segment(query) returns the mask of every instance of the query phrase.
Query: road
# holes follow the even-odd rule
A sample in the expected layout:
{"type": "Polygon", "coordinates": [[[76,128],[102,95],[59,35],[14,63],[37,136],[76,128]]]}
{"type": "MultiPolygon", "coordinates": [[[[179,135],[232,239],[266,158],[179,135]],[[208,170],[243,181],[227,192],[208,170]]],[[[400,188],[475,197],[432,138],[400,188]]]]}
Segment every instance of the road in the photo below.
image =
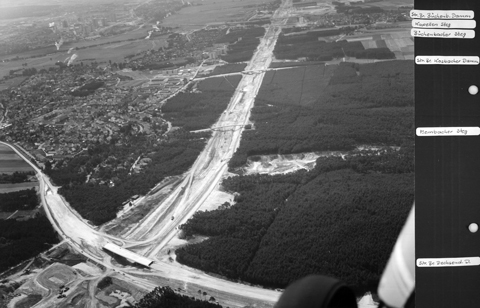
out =
{"type": "Polygon", "coordinates": [[[136,228],[133,232],[128,233],[126,238],[139,241],[137,243],[127,246],[145,254],[151,258],[155,258],[156,254],[177,234],[176,226],[186,222],[198,209],[221,180],[228,168],[228,162],[238,147],[244,127],[249,122],[250,111],[253,106],[256,95],[260,87],[266,70],[270,64],[273,50],[280,28],[273,25],[267,32],[252,60],[248,67],[248,71],[258,71],[258,73],[244,75],[237,88],[226,110],[214,126],[227,128],[214,131],[212,137],[196,161],[182,184],[140,224],[136,228]],[[173,220],[165,219],[165,213],[172,212],[173,220]],[[149,244],[147,248],[145,248],[145,244],[149,244]]]}
{"type": "MultiPolygon", "coordinates": [[[[58,193],[58,187],[54,186],[46,175],[17,149],[9,145],[35,169],[39,181],[41,200],[47,216],[58,233],[78,252],[118,274],[128,278],[137,284],[149,286],[153,288],[154,284],[148,282],[148,278],[155,277],[192,284],[204,285],[220,294],[229,294],[228,304],[232,307],[241,307],[249,303],[260,303],[271,307],[278,299],[280,292],[228,281],[208,275],[198,270],[192,269],[175,262],[165,262],[156,257],[162,249],[178,232],[177,227],[188,220],[209,196],[226,172],[228,162],[238,147],[244,127],[249,122],[250,112],[266,71],[272,59],[272,54],[278,35],[285,20],[291,0],[286,0],[276,12],[272,24],[268,29],[246,70],[252,72],[243,76],[226,110],[215,125],[224,129],[214,131],[205,148],[199,156],[183,181],[161,204],[123,238],[119,238],[100,231],[78,215],[58,193]],[[156,260],[148,273],[131,266],[122,266],[114,262],[101,248],[109,241],[156,260]]],[[[97,303],[92,295],[89,307],[94,307],[97,303]]]]}

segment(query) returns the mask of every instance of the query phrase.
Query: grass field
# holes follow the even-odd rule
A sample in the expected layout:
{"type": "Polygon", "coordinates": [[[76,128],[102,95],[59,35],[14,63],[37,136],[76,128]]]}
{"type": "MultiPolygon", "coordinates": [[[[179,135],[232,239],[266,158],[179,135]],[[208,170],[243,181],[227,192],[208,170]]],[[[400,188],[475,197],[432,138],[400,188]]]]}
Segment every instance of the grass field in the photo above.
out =
{"type": "Polygon", "coordinates": [[[242,21],[251,15],[252,15],[255,9],[252,5],[258,5],[269,2],[271,1],[245,0],[203,0],[189,1],[194,4],[201,4],[188,7],[181,10],[177,13],[165,19],[162,24],[163,26],[178,27],[185,31],[197,29],[208,24],[219,24],[227,22],[233,22],[242,21]]]}

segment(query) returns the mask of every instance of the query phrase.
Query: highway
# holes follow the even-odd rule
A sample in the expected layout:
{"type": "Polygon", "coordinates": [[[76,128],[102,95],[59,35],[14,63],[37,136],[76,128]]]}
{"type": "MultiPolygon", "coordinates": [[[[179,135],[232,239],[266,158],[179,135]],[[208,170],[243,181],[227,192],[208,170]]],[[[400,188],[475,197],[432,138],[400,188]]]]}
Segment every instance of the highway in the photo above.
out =
{"type": "MultiPolygon", "coordinates": [[[[275,14],[273,20],[246,70],[253,73],[244,74],[226,110],[213,127],[230,129],[214,130],[212,136],[181,184],[177,186],[163,202],[134,228],[121,238],[104,233],[84,220],[61,196],[48,177],[26,157],[25,153],[8,144],[14,151],[28,162],[36,172],[40,187],[41,200],[47,216],[55,229],[77,252],[106,267],[108,272],[112,272],[134,283],[152,289],[156,284],[150,281],[161,279],[181,283],[208,287],[213,296],[232,307],[242,307],[248,304],[257,303],[263,307],[272,307],[279,297],[280,292],[229,281],[208,275],[198,270],[187,267],[175,262],[162,261],[159,254],[168,242],[177,235],[179,225],[186,222],[201,206],[221,180],[227,171],[228,162],[238,147],[244,127],[248,123],[251,109],[262,82],[264,75],[272,60],[273,49],[283,24],[288,16],[288,9],[291,5],[291,0],[285,0],[275,14]],[[132,266],[123,266],[116,263],[101,249],[108,241],[155,260],[150,270],[141,270],[132,266]]],[[[97,304],[92,289],[89,289],[90,297],[89,306],[94,308],[97,304]]],[[[100,276],[90,284],[90,288],[94,288],[101,278],[100,276]]],[[[49,306],[43,299],[40,306],[49,306]]]]}

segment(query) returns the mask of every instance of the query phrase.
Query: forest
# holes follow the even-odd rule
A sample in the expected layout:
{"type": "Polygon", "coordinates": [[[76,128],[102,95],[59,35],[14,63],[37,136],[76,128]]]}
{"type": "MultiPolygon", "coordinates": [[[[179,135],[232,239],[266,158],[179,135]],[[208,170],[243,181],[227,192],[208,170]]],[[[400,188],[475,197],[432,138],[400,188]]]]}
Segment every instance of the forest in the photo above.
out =
{"type": "Polygon", "coordinates": [[[228,43],[226,44],[231,44],[243,39],[254,38],[263,36],[266,30],[262,27],[249,27],[251,28],[243,29],[237,29],[229,31],[229,33],[217,39],[215,43],[219,44],[228,43]]]}
{"type": "Polygon", "coordinates": [[[157,287],[152,291],[144,296],[134,307],[137,308],[157,308],[161,307],[176,308],[221,308],[223,307],[213,302],[216,300],[211,297],[209,302],[182,295],[176,294],[170,287],[167,286],[163,287],[157,287]]]}
{"type": "Polygon", "coordinates": [[[252,28],[233,30],[227,34],[217,40],[216,43],[229,43],[228,48],[227,55],[221,55],[222,60],[230,63],[241,62],[250,60],[252,56],[260,41],[259,37],[262,37],[265,33],[265,28],[261,27],[250,27],[252,28]]]}
{"type": "Polygon", "coordinates": [[[0,212],[14,212],[18,210],[31,210],[35,208],[39,203],[39,199],[36,191],[34,187],[30,189],[26,189],[7,193],[0,193],[0,212]]]}
{"type": "Polygon", "coordinates": [[[342,58],[346,56],[362,59],[395,59],[395,54],[387,48],[375,48],[365,49],[361,42],[350,42],[343,40],[336,42],[327,42],[318,40],[321,32],[311,32],[304,34],[287,36],[282,34],[279,37],[274,50],[275,57],[278,59],[288,59],[293,60],[304,57],[309,61],[329,61],[338,58],[342,58]]]}
{"type": "Polygon", "coordinates": [[[413,154],[407,152],[397,154],[396,160],[387,160],[394,167],[387,168],[374,156],[352,157],[345,161],[337,157],[319,158],[314,171],[275,176],[263,175],[237,176],[226,179],[222,183],[224,190],[238,193],[231,208],[196,213],[187,223],[181,226],[187,236],[198,234],[209,236],[208,240],[181,248],[176,251],[178,262],[228,277],[271,287],[282,287],[303,276],[314,273],[336,277],[346,282],[358,292],[375,291],[380,277],[401,228],[413,203],[413,154]]]}
{"type": "Polygon", "coordinates": [[[271,72],[267,72],[264,79],[251,114],[251,119],[255,124],[256,130],[246,130],[243,134],[240,146],[229,163],[231,170],[246,164],[247,156],[269,154],[282,154],[329,150],[353,150],[358,144],[381,145],[398,145],[411,144],[414,112],[413,103],[413,61],[387,61],[368,64],[343,63],[337,66],[325,66],[324,70],[310,68],[308,73],[306,68],[302,78],[301,68],[271,72]],[[289,81],[288,76],[300,76],[289,81]],[[279,72],[284,75],[277,76],[279,72]]]}
{"type": "Polygon", "coordinates": [[[37,217],[26,221],[8,220],[3,220],[0,224],[0,273],[19,263],[35,256],[39,253],[48,249],[54,244],[59,243],[57,236],[52,227],[48,219],[44,216],[37,216],[37,217]]]}
{"type": "Polygon", "coordinates": [[[197,89],[201,92],[182,92],[171,98],[167,102],[162,108],[165,119],[171,122],[173,126],[177,126],[182,127],[186,130],[190,131],[209,128],[217,120],[220,115],[226,108],[242,76],[228,76],[226,77],[216,77],[207,79],[199,83],[197,89]]]}
{"type": "MultiPolygon", "coordinates": [[[[401,229],[414,202],[413,91],[413,63],[409,61],[393,61],[362,65],[350,63],[339,65],[334,71],[316,101],[308,105],[267,100],[268,94],[255,102],[251,117],[256,129],[244,132],[240,146],[229,167],[240,167],[250,155],[295,153],[325,150],[352,150],[359,145],[395,145],[400,148],[387,148],[381,153],[375,151],[357,152],[341,157],[319,157],[313,170],[272,176],[266,175],[232,176],[222,181],[222,189],[235,195],[235,203],[229,207],[197,212],[181,227],[187,238],[197,234],[210,237],[202,242],[185,246],[176,250],[177,260],[184,264],[233,279],[275,288],[284,287],[293,281],[309,274],[320,274],[339,278],[360,294],[366,291],[376,292],[379,280],[401,229]]],[[[266,90],[262,84],[261,92],[266,90]]]]}
{"type": "Polygon", "coordinates": [[[34,176],[35,172],[34,171],[22,172],[15,171],[14,173],[8,174],[4,173],[0,174],[0,184],[11,183],[17,183],[26,182],[28,181],[30,176],[34,176]]]}

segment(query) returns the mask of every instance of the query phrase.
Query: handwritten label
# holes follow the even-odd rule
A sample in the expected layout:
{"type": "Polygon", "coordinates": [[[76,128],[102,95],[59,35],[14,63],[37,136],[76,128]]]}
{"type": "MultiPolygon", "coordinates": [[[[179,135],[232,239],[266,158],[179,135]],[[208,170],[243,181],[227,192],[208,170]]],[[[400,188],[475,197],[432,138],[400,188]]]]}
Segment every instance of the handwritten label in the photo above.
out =
{"type": "Polygon", "coordinates": [[[476,56],[463,56],[465,57],[459,56],[415,56],[415,63],[419,65],[480,65],[480,58],[476,56]]]}
{"type": "Polygon", "coordinates": [[[417,267],[447,267],[470,266],[476,266],[480,265],[480,257],[467,257],[463,258],[421,258],[417,259],[416,263],[417,267]]]}
{"type": "Polygon", "coordinates": [[[433,28],[460,29],[474,29],[476,26],[476,20],[427,20],[413,19],[412,22],[412,27],[419,28],[433,28]]]}
{"type": "Polygon", "coordinates": [[[421,29],[423,30],[416,29],[412,29],[410,34],[414,37],[433,38],[452,38],[467,39],[471,39],[475,37],[475,31],[473,30],[449,30],[427,29],[421,29]]]}
{"type": "Polygon", "coordinates": [[[445,11],[441,10],[410,10],[410,18],[429,19],[474,19],[474,12],[470,10],[449,10],[445,11]]]}
{"type": "Polygon", "coordinates": [[[420,127],[416,129],[416,135],[421,137],[432,136],[476,136],[480,135],[480,127],[420,127]]]}

